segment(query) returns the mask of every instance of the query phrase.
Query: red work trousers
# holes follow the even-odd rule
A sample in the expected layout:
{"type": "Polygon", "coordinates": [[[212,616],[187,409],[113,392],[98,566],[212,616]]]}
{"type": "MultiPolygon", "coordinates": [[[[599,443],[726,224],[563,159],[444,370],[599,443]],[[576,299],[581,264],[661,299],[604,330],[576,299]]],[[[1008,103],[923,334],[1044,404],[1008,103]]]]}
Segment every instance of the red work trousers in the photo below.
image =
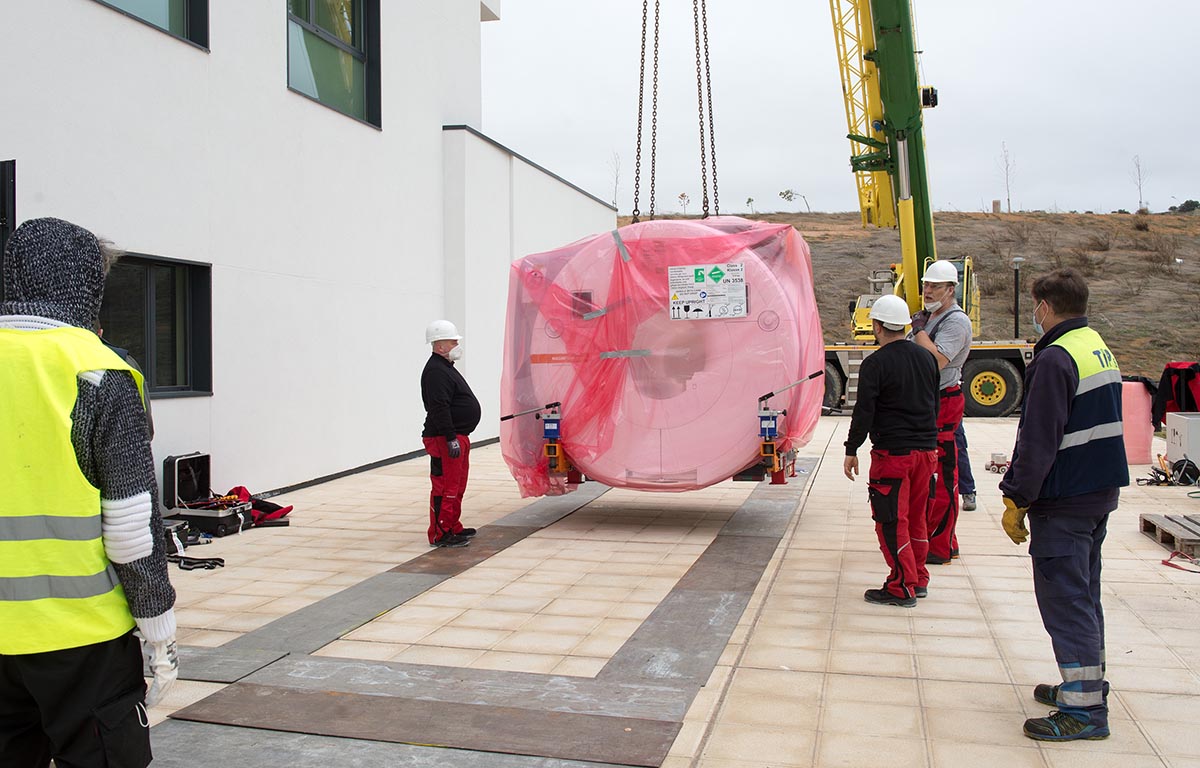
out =
{"type": "Polygon", "coordinates": [[[458,533],[464,529],[460,521],[462,499],[466,489],[469,471],[470,442],[468,436],[460,434],[456,437],[462,449],[459,458],[450,458],[447,440],[443,436],[422,439],[430,458],[431,495],[430,500],[430,525],[428,531],[428,539],[431,544],[449,534],[458,533]]]}
{"type": "Polygon", "coordinates": [[[955,433],[962,420],[964,411],[964,400],[961,387],[957,386],[941,391],[939,410],[937,420],[937,455],[938,463],[934,494],[928,515],[929,553],[948,560],[958,547],[955,531],[959,510],[957,451],[955,433]]]}
{"type": "Polygon", "coordinates": [[[882,553],[890,569],[884,588],[893,595],[906,598],[915,597],[915,588],[928,586],[929,576],[925,561],[929,546],[926,530],[926,513],[932,490],[931,485],[937,461],[936,451],[930,450],[892,451],[878,449],[872,450],[868,484],[871,508],[882,553]]]}

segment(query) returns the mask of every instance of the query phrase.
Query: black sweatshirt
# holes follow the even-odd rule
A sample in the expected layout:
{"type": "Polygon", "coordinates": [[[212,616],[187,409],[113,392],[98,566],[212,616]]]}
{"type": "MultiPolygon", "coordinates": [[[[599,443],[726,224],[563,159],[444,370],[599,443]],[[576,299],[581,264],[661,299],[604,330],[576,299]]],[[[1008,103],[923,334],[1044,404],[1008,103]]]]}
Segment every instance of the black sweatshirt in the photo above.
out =
{"type": "Polygon", "coordinates": [[[864,359],[859,370],[858,390],[848,437],[845,443],[847,456],[853,456],[869,434],[874,448],[892,450],[912,449],[931,450],[936,448],[939,401],[939,372],[935,356],[912,341],[898,340],[885,345],[864,359]]]}
{"type": "Polygon", "coordinates": [[[480,405],[464,378],[454,367],[452,362],[435,353],[431,355],[422,373],[421,382],[422,399],[427,413],[422,436],[427,437],[443,436],[448,440],[454,440],[457,434],[469,435],[477,426],[481,417],[480,405]]]}

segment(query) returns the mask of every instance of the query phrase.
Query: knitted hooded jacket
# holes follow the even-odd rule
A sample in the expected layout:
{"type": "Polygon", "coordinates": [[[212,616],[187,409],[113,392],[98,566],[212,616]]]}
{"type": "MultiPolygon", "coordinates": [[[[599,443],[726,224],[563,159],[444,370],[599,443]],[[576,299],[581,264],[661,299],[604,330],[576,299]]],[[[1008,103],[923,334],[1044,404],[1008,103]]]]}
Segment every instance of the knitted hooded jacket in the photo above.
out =
{"type": "MultiPolygon", "coordinates": [[[[144,409],[135,381],[126,370],[89,371],[78,376],[78,397],[72,412],[72,441],[79,467],[89,482],[100,490],[104,547],[123,587],[132,614],[145,640],[160,643],[173,637],[176,629],[173,609],[175,593],[168,576],[153,459],[144,409]]],[[[98,326],[106,270],[99,241],[87,230],[57,218],[28,220],[13,232],[3,256],[5,299],[0,305],[0,327],[35,330],[67,325],[94,331],[98,326]]]]}

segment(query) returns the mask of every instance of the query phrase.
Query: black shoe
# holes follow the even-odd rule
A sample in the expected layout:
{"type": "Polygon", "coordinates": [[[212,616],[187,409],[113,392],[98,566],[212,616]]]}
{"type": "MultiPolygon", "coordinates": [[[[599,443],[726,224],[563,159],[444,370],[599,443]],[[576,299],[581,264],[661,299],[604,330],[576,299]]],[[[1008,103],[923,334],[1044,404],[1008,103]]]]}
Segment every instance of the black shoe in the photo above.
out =
{"type": "Polygon", "coordinates": [[[951,559],[958,559],[959,557],[959,552],[958,548],[953,548],[950,553],[951,559]]]}
{"type": "Polygon", "coordinates": [[[465,528],[453,534],[468,539],[474,537],[477,533],[477,529],[473,528],[465,528]]]}
{"type": "Polygon", "coordinates": [[[906,598],[897,596],[884,589],[867,589],[864,594],[864,600],[869,603],[883,605],[890,605],[902,607],[915,607],[917,600],[915,597],[906,598]]]}
{"type": "Polygon", "coordinates": [[[465,547],[470,543],[468,538],[455,534],[448,534],[433,542],[431,546],[437,548],[454,548],[465,547]]]}
{"type": "Polygon", "coordinates": [[[928,553],[926,557],[926,564],[943,565],[951,562],[952,558],[943,558],[932,553],[928,553]]]}
{"type": "Polygon", "coordinates": [[[914,588],[915,598],[926,598],[928,595],[928,591],[927,587],[917,586],[914,588]]]}
{"type": "Polygon", "coordinates": [[[1023,729],[1024,735],[1032,739],[1047,741],[1091,740],[1107,739],[1110,734],[1108,724],[1095,724],[1060,711],[1054,711],[1044,718],[1026,719],[1023,729]]]}
{"type": "Polygon", "coordinates": [[[1057,697],[1060,685],[1039,684],[1035,686],[1033,696],[1036,701],[1047,706],[1054,707],[1058,706],[1057,697]]]}

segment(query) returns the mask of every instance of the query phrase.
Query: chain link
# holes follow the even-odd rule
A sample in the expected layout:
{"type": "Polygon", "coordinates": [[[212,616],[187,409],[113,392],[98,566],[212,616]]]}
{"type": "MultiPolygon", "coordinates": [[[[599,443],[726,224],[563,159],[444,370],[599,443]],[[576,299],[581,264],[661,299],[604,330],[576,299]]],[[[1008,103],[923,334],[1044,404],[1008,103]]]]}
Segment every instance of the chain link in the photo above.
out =
{"type": "Polygon", "coordinates": [[[717,173],[717,152],[716,148],[713,105],[712,96],[707,18],[707,0],[701,0],[705,78],[707,94],[707,99],[709,134],[709,147],[711,158],[713,205],[715,215],[720,215],[717,173]]]}
{"type": "Polygon", "coordinates": [[[635,179],[632,216],[632,223],[638,223],[640,219],[639,203],[642,145],[642,128],[644,101],[645,59],[648,13],[648,0],[643,0],[643,6],[641,40],[641,62],[639,80],[637,129],[635,163],[635,179]]]}
{"type": "Polygon", "coordinates": [[[702,52],[701,44],[699,0],[693,0],[695,48],[699,123],[700,155],[703,218],[707,218],[709,214],[709,201],[707,175],[707,155],[706,144],[703,81],[701,56],[702,52]]]}
{"type": "Polygon", "coordinates": [[[655,0],[652,90],[652,117],[650,199],[649,217],[653,218],[655,214],[656,170],[658,109],[660,32],[660,0],[655,0]]]}

